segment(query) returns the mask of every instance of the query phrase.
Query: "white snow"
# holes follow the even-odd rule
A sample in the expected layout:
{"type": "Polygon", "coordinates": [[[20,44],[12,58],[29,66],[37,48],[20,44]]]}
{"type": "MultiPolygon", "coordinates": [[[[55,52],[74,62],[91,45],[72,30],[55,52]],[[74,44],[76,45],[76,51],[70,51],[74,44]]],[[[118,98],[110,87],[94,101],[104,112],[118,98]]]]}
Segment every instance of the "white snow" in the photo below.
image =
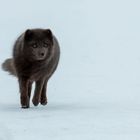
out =
{"type": "Polygon", "coordinates": [[[31,103],[31,108],[25,110],[20,108],[19,99],[18,84],[17,79],[0,70],[0,140],[37,140],[41,139],[56,140],[127,140],[140,140],[140,15],[139,0],[119,0],[115,1],[109,0],[100,0],[96,1],[92,0],[61,0],[57,1],[53,0],[49,1],[45,0],[36,1],[32,0],[28,1],[27,0],[21,1],[16,0],[10,1],[6,0],[0,2],[0,58],[0,64],[7,58],[11,57],[13,44],[18,35],[28,28],[34,28],[38,27],[45,28],[51,28],[59,40],[61,47],[61,59],[58,69],[49,82],[48,89],[48,105],[35,107],[31,103]]]}

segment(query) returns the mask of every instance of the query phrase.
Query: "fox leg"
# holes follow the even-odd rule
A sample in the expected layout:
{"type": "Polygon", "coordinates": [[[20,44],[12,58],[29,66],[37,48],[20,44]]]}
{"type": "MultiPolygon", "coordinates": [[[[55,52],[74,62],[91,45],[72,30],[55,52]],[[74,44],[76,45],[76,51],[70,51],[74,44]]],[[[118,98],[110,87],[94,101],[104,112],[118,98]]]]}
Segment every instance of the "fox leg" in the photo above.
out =
{"type": "Polygon", "coordinates": [[[20,97],[21,107],[24,108],[29,108],[29,99],[28,94],[29,80],[25,78],[21,77],[23,78],[19,78],[19,82],[20,92],[20,97]]]}
{"type": "Polygon", "coordinates": [[[32,82],[29,82],[28,91],[28,96],[30,100],[31,94],[32,86],[32,82]]]}
{"type": "Polygon", "coordinates": [[[42,88],[43,88],[44,80],[42,79],[37,81],[36,82],[34,95],[32,101],[35,106],[37,106],[39,104],[41,96],[42,88]]]}
{"type": "Polygon", "coordinates": [[[40,102],[42,105],[46,105],[47,103],[47,94],[46,96],[47,88],[47,84],[48,80],[46,79],[43,86],[41,94],[41,98],[40,102]]]}

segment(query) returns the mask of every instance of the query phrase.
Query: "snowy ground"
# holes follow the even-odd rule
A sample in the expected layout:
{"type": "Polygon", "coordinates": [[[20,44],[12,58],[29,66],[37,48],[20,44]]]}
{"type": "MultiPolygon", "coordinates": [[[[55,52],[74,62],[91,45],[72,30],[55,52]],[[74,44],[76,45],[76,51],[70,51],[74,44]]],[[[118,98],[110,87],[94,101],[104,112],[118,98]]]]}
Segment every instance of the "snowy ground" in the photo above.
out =
{"type": "Polygon", "coordinates": [[[38,27],[47,28],[51,28],[58,38],[61,46],[61,60],[57,71],[49,82],[48,93],[49,103],[46,107],[41,106],[35,107],[32,104],[30,109],[25,110],[20,108],[19,101],[18,83],[16,79],[4,72],[0,70],[0,140],[37,140],[41,139],[56,140],[129,140],[140,140],[140,15],[140,11],[139,7],[140,3],[138,0],[120,0],[116,1],[106,0],[100,0],[96,1],[92,0],[68,0],[70,1],[61,0],[57,1],[53,0],[49,1],[45,0],[38,1],[30,0],[20,1],[16,0],[10,1],[0,1],[0,53],[0,64],[7,58],[11,56],[12,45],[17,36],[26,29],[38,27]]]}

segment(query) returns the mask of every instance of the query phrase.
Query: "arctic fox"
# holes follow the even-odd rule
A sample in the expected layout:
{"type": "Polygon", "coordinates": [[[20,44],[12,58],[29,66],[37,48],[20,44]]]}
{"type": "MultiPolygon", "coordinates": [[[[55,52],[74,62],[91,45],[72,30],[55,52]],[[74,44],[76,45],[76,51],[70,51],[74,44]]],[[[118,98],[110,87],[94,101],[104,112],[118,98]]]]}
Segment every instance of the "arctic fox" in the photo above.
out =
{"type": "Polygon", "coordinates": [[[60,51],[59,44],[56,38],[50,29],[27,29],[24,33],[20,35],[18,39],[16,41],[13,48],[13,57],[5,60],[5,61],[2,65],[3,69],[11,74],[16,76],[18,78],[20,93],[20,97],[21,107],[24,108],[29,108],[30,106],[30,100],[32,85],[33,82],[35,82],[35,90],[34,95],[32,101],[35,106],[39,105],[39,101],[42,105],[47,105],[47,95],[46,97],[47,84],[49,79],[52,75],[56,69],[58,64],[60,55],[60,51]]]}

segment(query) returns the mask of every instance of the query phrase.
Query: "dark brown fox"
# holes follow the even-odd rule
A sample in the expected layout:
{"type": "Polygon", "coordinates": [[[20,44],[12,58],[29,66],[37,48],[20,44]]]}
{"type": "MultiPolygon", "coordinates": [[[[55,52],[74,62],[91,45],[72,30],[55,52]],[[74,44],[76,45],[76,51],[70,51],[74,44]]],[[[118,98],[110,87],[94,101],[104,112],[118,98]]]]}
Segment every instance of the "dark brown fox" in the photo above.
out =
{"type": "Polygon", "coordinates": [[[13,48],[13,58],[8,59],[2,64],[2,68],[6,71],[7,71],[11,74],[16,76],[18,78],[20,93],[20,97],[21,107],[24,108],[29,108],[30,106],[30,100],[32,85],[33,82],[35,82],[35,90],[34,95],[32,101],[35,106],[39,105],[39,101],[42,105],[47,105],[47,95],[46,97],[47,84],[49,79],[52,75],[56,69],[58,64],[60,55],[60,51],[59,44],[56,38],[52,33],[50,29],[29,29],[24,32],[24,33],[20,35],[18,39],[17,39],[13,48]]]}

